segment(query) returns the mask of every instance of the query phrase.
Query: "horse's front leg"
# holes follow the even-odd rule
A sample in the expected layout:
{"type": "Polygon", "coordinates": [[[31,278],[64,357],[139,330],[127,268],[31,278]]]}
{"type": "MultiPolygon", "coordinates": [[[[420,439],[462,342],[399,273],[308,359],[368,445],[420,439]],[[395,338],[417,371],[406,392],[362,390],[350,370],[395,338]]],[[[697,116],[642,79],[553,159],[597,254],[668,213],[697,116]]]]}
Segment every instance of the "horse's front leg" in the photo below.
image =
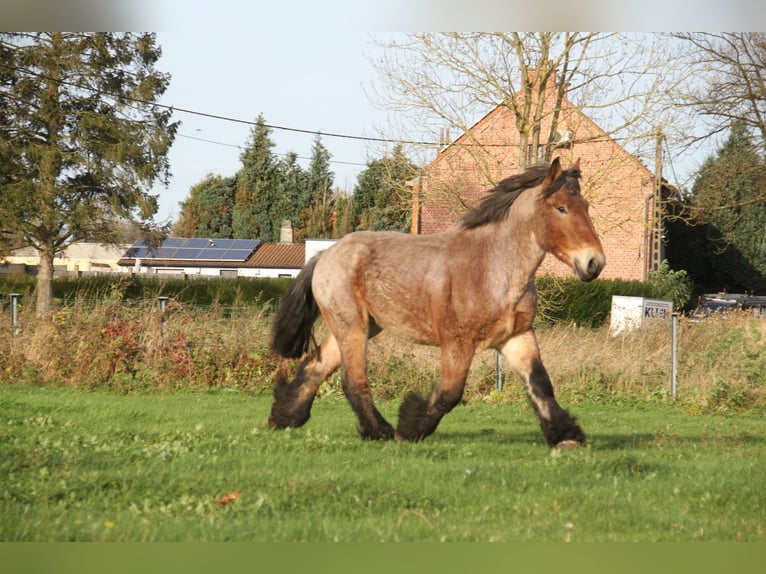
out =
{"type": "Polygon", "coordinates": [[[549,376],[541,360],[538,344],[533,330],[529,330],[508,340],[500,350],[502,355],[514,370],[519,373],[526,383],[528,394],[538,417],[545,441],[548,445],[562,448],[585,443],[585,435],[572,416],[557,403],[549,376]]]}
{"type": "Polygon", "coordinates": [[[400,407],[396,438],[402,440],[420,440],[434,432],[443,416],[454,408],[461,400],[474,352],[473,348],[442,347],[441,370],[441,381],[434,385],[428,399],[413,392],[409,393],[405,398],[400,407]]]}

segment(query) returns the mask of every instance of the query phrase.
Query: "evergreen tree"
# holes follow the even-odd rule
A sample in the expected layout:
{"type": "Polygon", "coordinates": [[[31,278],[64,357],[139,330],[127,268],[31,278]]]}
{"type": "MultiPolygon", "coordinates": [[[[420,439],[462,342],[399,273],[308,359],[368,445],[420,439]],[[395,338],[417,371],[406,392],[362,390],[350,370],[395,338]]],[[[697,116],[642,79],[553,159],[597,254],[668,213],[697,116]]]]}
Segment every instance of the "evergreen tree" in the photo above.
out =
{"type": "Polygon", "coordinates": [[[334,182],[334,174],[330,169],[330,161],[332,156],[321,141],[321,136],[317,134],[312,146],[312,151],[308,174],[308,197],[304,197],[302,208],[312,205],[325,204],[329,203],[332,196],[331,190],[334,182]]]}
{"type": "Polygon", "coordinates": [[[716,277],[694,278],[704,283],[731,290],[764,291],[766,286],[766,203],[762,199],[766,190],[766,166],[743,122],[734,122],[729,137],[715,155],[706,160],[693,186],[692,203],[698,224],[703,225],[706,249],[702,256],[710,262],[708,268],[716,277]]]}
{"type": "Polygon", "coordinates": [[[355,227],[354,222],[353,198],[340,193],[336,198],[335,206],[336,220],[333,232],[333,238],[339,238],[349,233],[353,232],[355,227]]]}
{"type": "Polygon", "coordinates": [[[242,166],[237,175],[237,188],[232,216],[233,238],[258,239],[267,242],[273,241],[273,225],[270,217],[271,207],[275,200],[278,170],[272,150],[274,144],[270,137],[271,129],[266,126],[263,116],[259,115],[255,125],[251,131],[250,142],[240,157],[242,166]]]}
{"type": "Polygon", "coordinates": [[[205,179],[191,188],[189,197],[181,203],[181,212],[179,220],[173,229],[174,235],[181,237],[202,237],[233,238],[232,219],[232,208],[236,191],[236,178],[209,174],[205,179]]]}
{"type": "Polygon", "coordinates": [[[354,215],[357,222],[357,229],[409,231],[411,223],[412,199],[411,190],[407,183],[418,174],[418,169],[405,155],[401,145],[397,145],[390,156],[368,162],[368,167],[360,175],[354,191],[353,202],[354,215]]]}
{"type": "Polygon", "coordinates": [[[334,195],[332,191],[332,186],[334,179],[334,174],[330,170],[330,163],[331,155],[321,142],[321,138],[318,134],[313,143],[311,159],[308,174],[308,193],[303,197],[301,215],[302,228],[300,236],[306,238],[333,238],[335,212],[334,207],[334,195]]]}
{"type": "Polygon", "coordinates": [[[280,229],[282,221],[290,220],[295,227],[301,226],[300,213],[303,206],[303,202],[308,193],[308,174],[298,163],[298,158],[296,153],[290,151],[278,165],[276,191],[271,213],[272,226],[275,231],[280,229]]]}
{"type": "Polygon", "coordinates": [[[157,197],[148,192],[157,181],[167,184],[169,173],[168,153],[178,125],[170,122],[171,112],[153,104],[166,90],[170,77],[154,69],[161,52],[152,33],[0,33],[0,163],[0,238],[8,246],[32,245],[40,255],[37,286],[37,314],[47,315],[53,305],[52,281],[54,257],[72,243],[82,241],[117,242],[126,222],[133,222],[147,238],[159,236],[165,231],[151,221],[158,208],[157,197]]]}

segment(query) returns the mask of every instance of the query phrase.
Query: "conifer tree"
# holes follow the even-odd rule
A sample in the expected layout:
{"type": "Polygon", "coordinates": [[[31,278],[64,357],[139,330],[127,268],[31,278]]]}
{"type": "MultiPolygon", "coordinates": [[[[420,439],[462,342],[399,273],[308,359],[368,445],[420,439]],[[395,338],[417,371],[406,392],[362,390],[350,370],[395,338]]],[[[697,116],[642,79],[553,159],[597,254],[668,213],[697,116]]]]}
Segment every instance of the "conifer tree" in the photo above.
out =
{"type": "Polygon", "coordinates": [[[274,144],[270,137],[271,132],[261,113],[252,129],[249,144],[240,157],[242,166],[237,175],[237,187],[232,217],[233,238],[258,239],[268,242],[273,240],[273,228],[270,213],[275,196],[275,185],[278,181],[276,160],[272,151],[274,144]]]}
{"type": "Polygon", "coordinates": [[[145,237],[160,236],[164,230],[152,220],[158,209],[157,197],[149,192],[156,182],[168,184],[169,170],[167,155],[178,126],[170,121],[172,112],[155,104],[169,83],[170,77],[154,69],[161,53],[153,33],[0,33],[0,188],[0,241],[7,247],[33,246],[40,256],[37,284],[37,313],[46,316],[52,308],[53,260],[71,243],[84,241],[117,242],[126,222],[140,227],[145,237]]]}
{"type": "Polygon", "coordinates": [[[232,208],[236,191],[236,178],[209,174],[205,179],[191,188],[189,197],[181,203],[181,213],[178,221],[173,229],[174,235],[182,237],[206,237],[233,238],[232,219],[232,208]]]}
{"type": "Polygon", "coordinates": [[[312,154],[308,172],[308,179],[306,192],[301,199],[301,217],[302,227],[301,236],[308,238],[331,238],[333,233],[334,201],[334,195],[332,189],[334,174],[330,169],[330,160],[332,156],[322,143],[321,136],[317,134],[312,147],[312,154]]]}
{"type": "Polygon", "coordinates": [[[396,145],[391,154],[368,163],[368,167],[360,175],[354,191],[353,207],[358,229],[409,231],[411,222],[411,190],[407,183],[417,175],[418,169],[405,155],[401,145],[396,145]]]}
{"type": "Polygon", "coordinates": [[[693,186],[692,200],[699,221],[706,224],[705,230],[711,252],[708,256],[716,256],[714,252],[725,253],[726,257],[716,258],[715,269],[720,278],[730,286],[738,284],[740,289],[753,290],[766,290],[766,203],[762,200],[766,193],[766,167],[743,121],[736,121],[732,126],[729,137],[715,155],[706,160],[693,186]]]}
{"type": "Polygon", "coordinates": [[[275,187],[276,192],[271,209],[271,221],[275,234],[274,240],[277,240],[276,231],[280,229],[282,221],[290,220],[295,228],[301,225],[300,214],[305,198],[308,194],[308,174],[298,163],[298,155],[294,152],[288,152],[283,160],[278,163],[275,187]]]}

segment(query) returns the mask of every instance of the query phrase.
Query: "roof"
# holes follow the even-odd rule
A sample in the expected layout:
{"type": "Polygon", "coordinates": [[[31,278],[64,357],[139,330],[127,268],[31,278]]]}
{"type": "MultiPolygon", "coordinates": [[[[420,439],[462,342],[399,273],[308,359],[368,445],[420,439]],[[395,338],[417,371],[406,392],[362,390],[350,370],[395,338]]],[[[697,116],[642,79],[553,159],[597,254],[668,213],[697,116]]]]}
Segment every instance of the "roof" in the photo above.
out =
{"type": "MultiPolygon", "coordinates": [[[[68,245],[60,256],[65,258],[72,259],[114,260],[120,257],[130,246],[125,244],[115,245],[104,244],[93,242],[79,242],[68,245]]],[[[12,250],[9,257],[24,258],[39,258],[39,253],[36,248],[29,246],[12,250]]]]}
{"type": "Polygon", "coordinates": [[[280,244],[271,244],[267,243],[261,245],[249,259],[242,264],[243,267],[268,268],[291,268],[298,269],[302,268],[305,262],[305,244],[294,244],[290,243],[280,244]]]}
{"type": "Polygon", "coordinates": [[[168,237],[158,246],[152,246],[142,240],[137,241],[124,255],[125,258],[160,260],[182,260],[229,261],[241,262],[246,260],[257,248],[262,243],[258,240],[215,238],[198,238],[168,237]]]}
{"type": "MultiPolygon", "coordinates": [[[[212,258],[208,259],[204,257],[204,249],[197,259],[165,257],[159,258],[141,258],[142,262],[153,267],[179,267],[254,268],[299,269],[303,267],[305,260],[305,244],[279,244],[259,243],[255,251],[246,259],[238,261],[218,259],[212,258]]],[[[129,250],[118,262],[119,266],[133,266],[136,259],[129,250]]]]}

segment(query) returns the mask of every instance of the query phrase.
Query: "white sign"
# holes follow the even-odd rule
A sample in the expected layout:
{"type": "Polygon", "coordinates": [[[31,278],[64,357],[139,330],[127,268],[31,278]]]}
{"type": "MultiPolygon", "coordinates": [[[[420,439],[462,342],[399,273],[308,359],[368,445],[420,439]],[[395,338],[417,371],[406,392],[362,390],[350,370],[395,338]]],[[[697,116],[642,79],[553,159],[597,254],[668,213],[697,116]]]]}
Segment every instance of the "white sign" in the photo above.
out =
{"type": "Polygon", "coordinates": [[[670,319],[673,311],[673,301],[647,298],[613,295],[612,300],[610,327],[610,335],[616,335],[629,332],[638,328],[645,322],[649,321],[670,319]]]}
{"type": "Polygon", "coordinates": [[[654,319],[670,319],[672,315],[673,307],[672,301],[651,299],[644,299],[643,304],[643,320],[654,319]]]}

